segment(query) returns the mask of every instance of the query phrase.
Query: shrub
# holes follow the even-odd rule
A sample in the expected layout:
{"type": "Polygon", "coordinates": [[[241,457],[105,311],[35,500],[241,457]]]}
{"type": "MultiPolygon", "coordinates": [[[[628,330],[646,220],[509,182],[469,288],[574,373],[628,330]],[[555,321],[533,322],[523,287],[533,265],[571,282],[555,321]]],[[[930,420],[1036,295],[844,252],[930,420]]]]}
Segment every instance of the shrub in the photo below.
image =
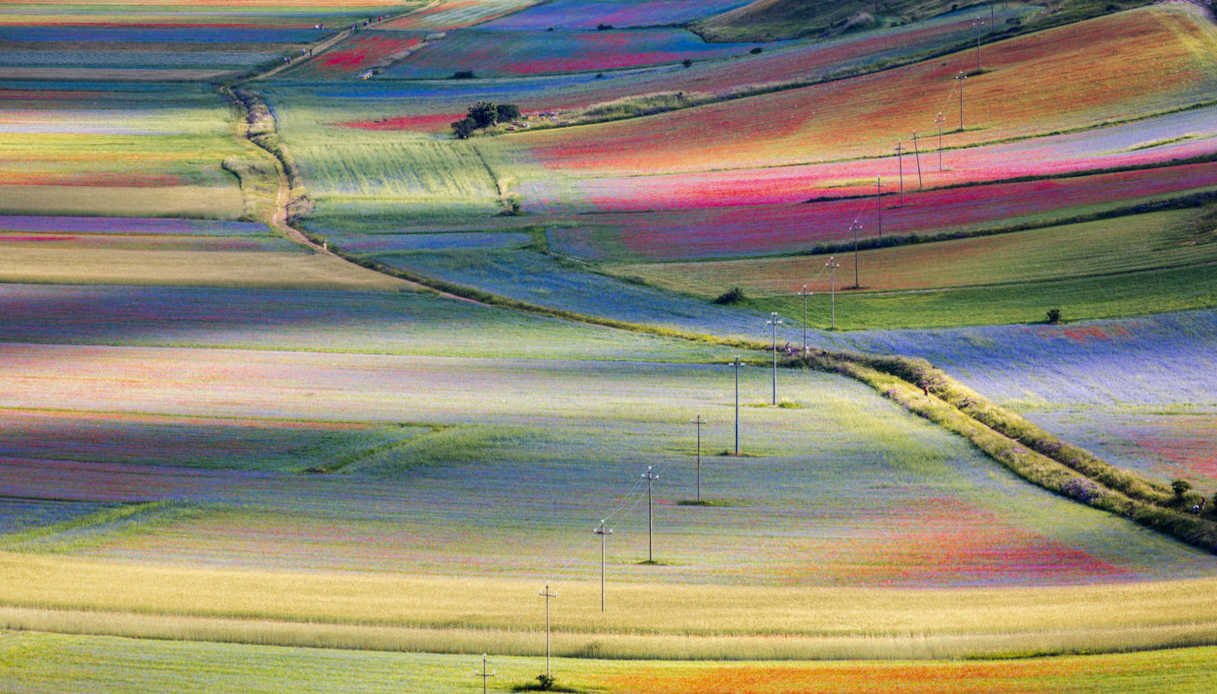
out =
{"type": "Polygon", "coordinates": [[[686,68],[688,68],[692,66],[693,62],[691,59],[685,59],[682,61],[682,65],[686,68]]]}
{"type": "Polygon", "coordinates": [[[605,23],[601,23],[596,26],[598,31],[602,31],[609,30],[613,29],[613,25],[605,23]]]}
{"type": "Polygon", "coordinates": [[[1079,502],[1088,504],[1099,496],[1100,492],[1098,487],[1091,481],[1076,477],[1068,480],[1062,487],[1062,491],[1064,495],[1079,502]]]}
{"type": "Polygon", "coordinates": [[[759,46],[755,47],[754,47],[750,50],[750,54],[755,55],[761,54],[763,52],[763,48],[759,46]]]}
{"type": "Polygon", "coordinates": [[[1051,308],[1046,313],[1046,322],[1050,324],[1058,324],[1061,320],[1061,310],[1058,308],[1051,308]]]}
{"type": "Polygon", "coordinates": [[[454,72],[452,79],[472,79],[476,76],[472,70],[461,70],[454,72]]]}
{"type": "Polygon", "coordinates": [[[745,298],[743,290],[738,287],[733,287],[714,299],[712,303],[723,305],[728,305],[738,303],[745,298]]]}

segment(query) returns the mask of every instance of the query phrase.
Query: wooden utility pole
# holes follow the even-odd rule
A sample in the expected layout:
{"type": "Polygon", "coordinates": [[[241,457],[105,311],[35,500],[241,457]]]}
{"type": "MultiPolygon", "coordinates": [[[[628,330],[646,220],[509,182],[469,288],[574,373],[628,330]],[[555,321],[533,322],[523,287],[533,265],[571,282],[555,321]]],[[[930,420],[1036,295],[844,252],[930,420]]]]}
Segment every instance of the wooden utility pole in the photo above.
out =
{"type": "Polygon", "coordinates": [[[853,238],[853,248],[855,276],[855,280],[854,289],[860,288],[860,280],[859,269],[860,265],[859,250],[859,233],[862,228],[861,223],[855,219],[851,224],[850,228],[853,238]]]}
{"type": "Polygon", "coordinates": [[[550,663],[551,659],[550,600],[557,597],[556,593],[551,593],[548,582],[544,589],[539,595],[545,598],[546,632],[546,676],[551,678],[551,670],[550,663]]]}
{"type": "Polygon", "coordinates": [[[734,367],[735,398],[734,405],[734,455],[738,457],[740,454],[740,418],[739,395],[739,369],[742,363],[739,355],[736,355],[734,359],[731,363],[734,367]]]}
{"type": "Polygon", "coordinates": [[[487,683],[488,679],[494,677],[496,673],[488,671],[487,666],[487,654],[484,653],[482,660],[482,668],[480,672],[475,671],[474,675],[482,678],[483,682],[483,694],[486,694],[487,690],[487,683]]]}
{"type": "Polygon", "coordinates": [[[783,325],[784,323],[779,317],[778,312],[771,312],[770,317],[766,324],[772,326],[772,359],[773,363],[772,372],[772,405],[777,406],[776,396],[777,362],[776,333],[776,329],[778,325],[783,325]]]}
{"type": "Polygon", "coordinates": [[[876,199],[877,221],[877,236],[881,238],[883,233],[882,218],[881,182],[881,176],[876,178],[876,199]]]}
{"type": "Polygon", "coordinates": [[[830,270],[831,282],[831,325],[833,330],[836,330],[835,311],[835,272],[840,266],[834,257],[830,257],[825,266],[830,270]]]}
{"type": "Polygon", "coordinates": [[[902,167],[903,157],[902,159],[903,149],[902,142],[898,142],[895,148],[898,160],[899,190],[899,199],[901,208],[904,204],[903,171],[902,167]]]}
{"type": "Polygon", "coordinates": [[[606,554],[606,540],[607,536],[613,534],[613,529],[605,527],[607,521],[602,519],[598,528],[594,530],[594,534],[599,535],[601,540],[601,612],[605,612],[605,576],[606,554]]]}
{"type": "Polygon", "coordinates": [[[944,121],[944,116],[942,112],[939,112],[936,119],[938,130],[938,172],[942,172],[943,168],[942,161],[942,129],[944,121]]]}
{"type": "Polygon", "coordinates": [[[701,457],[701,425],[705,422],[699,413],[693,421],[696,425],[696,501],[699,505],[701,501],[700,467],[701,457]]]}
{"type": "Polygon", "coordinates": [[[799,293],[802,297],[802,311],[803,315],[802,322],[802,347],[804,356],[808,353],[807,330],[808,325],[807,320],[807,299],[815,293],[808,290],[808,286],[804,283],[799,293]]]}
{"type": "Polygon", "coordinates": [[[648,466],[647,472],[641,476],[647,480],[648,488],[648,558],[647,563],[654,563],[653,554],[653,504],[652,489],[653,481],[659,478],[659,475],[653,472],[653,466],[648,466]]]}
{"type": "Polygon", "coordinates": [[[923,189],[923,182],[919,156],[918,132],[914,131],[913,138],[915,153],[915,157],[917,172],[918,173],[919,191],[923,189]]]}
{"type": "Polygon", "coordinates": [[[964,132],[964,82],[968,76],[962,71],[960,71],[955,78],[958,82],[959,100],[959,132],[964,132]]]}

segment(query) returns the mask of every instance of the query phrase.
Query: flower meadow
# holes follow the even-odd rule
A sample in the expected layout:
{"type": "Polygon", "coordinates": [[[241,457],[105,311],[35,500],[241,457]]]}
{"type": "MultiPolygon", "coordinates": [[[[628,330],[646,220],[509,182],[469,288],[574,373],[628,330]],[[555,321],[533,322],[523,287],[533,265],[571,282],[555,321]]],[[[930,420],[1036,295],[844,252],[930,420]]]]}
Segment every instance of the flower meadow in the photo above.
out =
{"type": "MultiPolygon", "coordinates": [[[[515,136],[540,160],[554,169],[604,173],[689,172],[717,168],[752,168],[861,157],[892,152],[897,141],[908,141],[915,130],[927,136],[936,126],[936,115],[943,112],[948,128],[958,123],[955,77],[961,69],[970,69],[971,53],[961,52],[950,60],[928,61],[860,77],[752,97],[741,103],[717,103],[682,112],[595,126],[590,130],[559,130],[515,136]]],[[[1142,10],[999,42],[989,49],[990,69],[966,82],[965,112],[971,113],[964,132],[949,142],[954,147],[1061,130],[1092,127],[1106,122],[1148,116],[1207,101],[1213,78],[1208,59],[1191,51],[1179,32],[1204,45],[1215,42],[1217,33],[1198,11],[1179,6],[1163,11],[1142,10]],[[1109,56],[1134,51],[1141,56],[1133,69],[1109,56]],[[1079,47],[1069,57],[1058,55],[1061,41],[1079,47]],[[1165,68],[1177,74],[1178,80],[1160,80],[1165,68]],[[1066,110],[1056,108],[1065,98],[1076,107],[1066,110]],[[1075,73],[1089,75],[1086,80],[1069,79],[1075,73]]]]}
{"type": "Polygon", "coordinates": [[[544,33],[539,34],[486,30],[466,30],[429,44],[384,72],[388,79],[432,79],[449,77],[459,71],[468,70],[485,77],[535,75],[553,73],[604,71],[701,59],[719,58],[746,54],[751,46],[747,44],[709,44],[684,29],[650,29],[544,33]]]}
{"type": "Polygon", "coordinates": [[[186,2],[84,4],[54,0],[0,9],[0,615],[6,684],[39,690],[369,688],[447,691],[476,686],[459,653],[487,652],[501,690],[528,680],[553,642],[561,685],[600,691],[1129,688],[1169,671],[1176,689],[1207,681],[1209,650],[1152,650],[1217,642],[1212,527],[1168,500],[1174,479],[1209,499],[1217,490],[1215,198],[1217,194],[1217,23],[1196,4],[1168,3],[1122,11],[1088,3],[888,6],[712,0],[519,0],[186,2]],[[945,390],[864,371],[886,354],[925,358],[978,393],[1142,480],[1111,483],[1151,499],[1124,515],[1061,467],[1049,484],[1020,467],[1043,442],[1005,441],[945,390]],[[481,100],[522,110],[460,139],[451,126],[481,100]],[[747,18],[795,12],[783,41],[706,41],[699,32],[756,37],[775,28],[747,18]],[[1108,660],[983,661],[976,658],[1124,651],[1108,660]],[[802,342],[837,354],[793,359],[802,342]],[[846,18],[804,35],[827,11],[846,18]]]}
{"type": "Polygon", "coordinates": [[[609,214],[584,216],[584,227],[551,229],[548,236],[553,246],[561,251],[595,260],[628,258],[666,260],[767,255],[807,251],[822,243],[848,243],[853,237],[851,225],[862,224],[862,239],[914,234],[933,236],[944,232],[1010,228],[1018,225],[1047,226],[1054,220],[1063,220],[1214,189],[1217,184],[1217,166],[1201,164],[1013,183],[1001,183],[909,193],[901,206],[897,193],[887,192],[882,198],[824,199],[804,203],[737,206],[691,205],[688,209],[629,215],[609,214]]]}
{"type": "Polygon", "coordinates": [[[744,5],[746,0],[631,0],[623,3],[603,0],[557,0],[536,5],[524,10],[488,23],[485,28],[497,30],[509,29],[530,31],[565,30],[594,30],[599,24],[621,29],[682,25],[697,19],[722,13],[744,5]]]}

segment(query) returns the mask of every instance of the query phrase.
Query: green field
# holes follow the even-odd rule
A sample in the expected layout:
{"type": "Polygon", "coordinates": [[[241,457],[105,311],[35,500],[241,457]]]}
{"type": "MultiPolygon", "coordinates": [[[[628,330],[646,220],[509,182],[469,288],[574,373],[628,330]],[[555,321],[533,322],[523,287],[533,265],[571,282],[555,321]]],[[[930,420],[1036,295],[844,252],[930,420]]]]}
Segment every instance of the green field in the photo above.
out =
{"type": "MultiPolygon", "coordinates": [[[[847,251],[838,255],[836,319],[838,329],[915,328],[1041,321],[1048,308],[1060,308],[1067,320],[1107,318],[1211,307],[1217,300],[1211,265],[1217,260],[1217,245],[1212,244],[1211,211],[1186,210],[1119,217],[1114,219],[952,241],[918,244],[861,252],[856,256],[862,292],[853,288],[855,255],[847,251]]],[[[797,295],[804,283],[816,295],[809,308],[809,323],[822,330],[831,326],[831,275],[824,267],[829,256],[816,255],[729,261],[607,266],[616,275],[639,278],[664,289],[712,299],[732,287],[741,287],[752,306],[802,321],[802,298],[797,295]]]]}
{"type": "MultiPolygon", "coordinates": [[[[100,636],[73,636],[31,632],[7,635],[0,646],[8,686],[14,691],[76,691],[97,688],[113,691],[207,691],[235,689],[254,692],[299,691],[481,691],[481,654],[451,655],[385,653],[196,642],[152,641],[100,636]]],[[[692,662],[684,663],[556,658],[552,669],[560,684],[586,691],[641,690],[656,692],[719,691],[794,692],[811,690],[827,692],[885,691],[897,686],[903,691],[966,691],[1009,692],[1034,690],[1156,692],[1165,687],[1182,692],[1205,691],[1211,677],[1212,648],[1189,648],[1146,653],[955,663],[890,662],[867,661],[796,664],[777,662],[692,662]]],[[[545,668],[534,658],[490,656],[488,691],[505,692],[531,681],[545,668]]]]}

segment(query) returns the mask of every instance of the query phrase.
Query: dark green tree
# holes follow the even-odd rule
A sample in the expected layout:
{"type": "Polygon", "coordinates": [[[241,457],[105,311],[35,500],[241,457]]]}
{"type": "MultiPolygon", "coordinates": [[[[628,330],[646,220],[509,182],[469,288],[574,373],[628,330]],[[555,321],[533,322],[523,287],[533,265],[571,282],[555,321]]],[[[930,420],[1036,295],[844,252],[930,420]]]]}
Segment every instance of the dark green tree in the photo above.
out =
{"type": "Polygon", "coordinates": [[[477,123],[471,118],[467,117],[450,124],[454,135],[457,139],[468,139],[477,128],[477,123]]]}
{"type": "Polygon", "coordinates": [[[468,109],[467,117],[474,121],[475,127],[480,128],[488,127],[495,124],[498,119],[498,108],[494,103],[481,100],[468,109]]]}
{"type": "Polygon", "coordinates": [[[496,118],[499,123],[507,122],[521,118],[521,112],[518,106],[514,104],[497,104],[497,114],[496,118]]]}

